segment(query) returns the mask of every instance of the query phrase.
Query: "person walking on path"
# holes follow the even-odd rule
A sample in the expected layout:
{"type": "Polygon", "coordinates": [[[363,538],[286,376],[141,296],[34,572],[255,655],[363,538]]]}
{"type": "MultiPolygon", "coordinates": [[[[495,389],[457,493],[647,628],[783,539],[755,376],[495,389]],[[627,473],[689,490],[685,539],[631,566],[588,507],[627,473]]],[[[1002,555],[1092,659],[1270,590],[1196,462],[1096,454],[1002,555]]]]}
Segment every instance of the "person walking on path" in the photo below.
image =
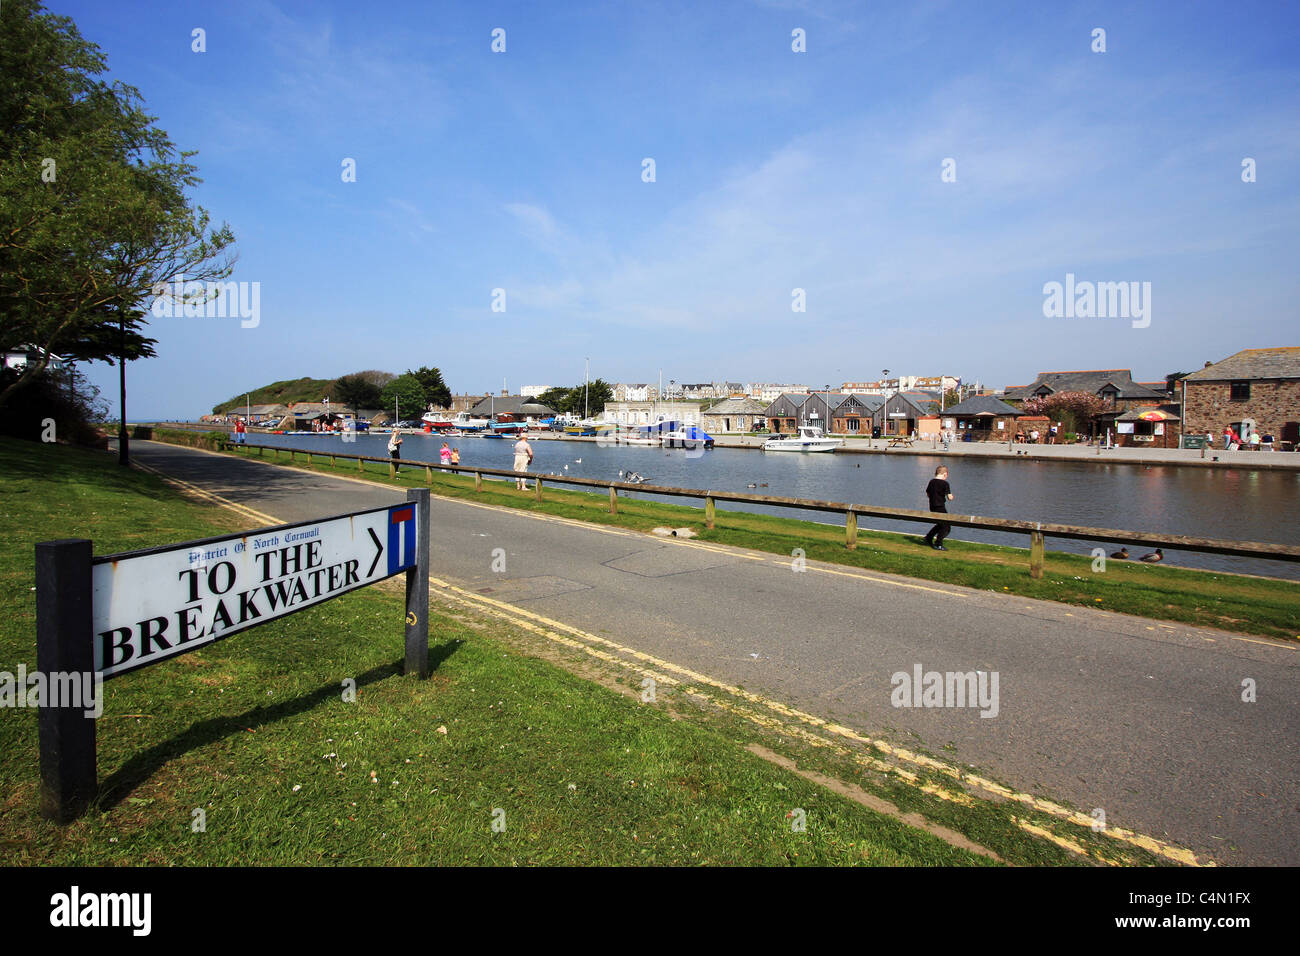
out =
{"type": "MultiPolygon", "coordinates": [[[[513,470],[517,472],[526,472],[534,456],[533,450],[526,437],[522,435],[514,446],[514,455],[513,470]]],[[[516,479],[516,487],[520,490],[527,490],[528,486],[525,478],[520,477],[516,479]]]]}
{"type": "MultiPolygon", "coordinates": [[[[935,470],[935,476],[927,485],[925,491],[929,501],[929,510],[933,512],[946,513],[946,503],[954,498],[948,480],[948,468],[941,466],[935,470]]],[[[927,533],[924,538],[926,544],[936,550],[947,551],[942,543],[952,528],[948,523],[937,523],[927,533]]]]}
{"type": "MultiPolygon", "coordinates": [[[[400,447],[403,441],[402,437],[398,432],[394,431],[391,435],[387,446],[390,457],[391,458],[400,460],[400,447]]],[[[394,463],[394,475],[400,470],[400,466],[394,463]]]]}

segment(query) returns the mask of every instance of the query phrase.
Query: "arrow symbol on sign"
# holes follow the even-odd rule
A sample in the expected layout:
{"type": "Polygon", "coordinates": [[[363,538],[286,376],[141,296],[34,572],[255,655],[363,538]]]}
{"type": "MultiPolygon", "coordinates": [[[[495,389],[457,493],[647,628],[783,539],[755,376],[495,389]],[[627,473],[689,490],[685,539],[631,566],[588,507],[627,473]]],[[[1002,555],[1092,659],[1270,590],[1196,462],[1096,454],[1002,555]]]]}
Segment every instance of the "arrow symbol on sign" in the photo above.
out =
{"type": "Polygon", "coordinates": [[[383,546],[375,533],[373,528],[366,528],[377,550],[376,554],[368,571],[366,576],[370,577],[373,573],[383,552],[383,546]]]}

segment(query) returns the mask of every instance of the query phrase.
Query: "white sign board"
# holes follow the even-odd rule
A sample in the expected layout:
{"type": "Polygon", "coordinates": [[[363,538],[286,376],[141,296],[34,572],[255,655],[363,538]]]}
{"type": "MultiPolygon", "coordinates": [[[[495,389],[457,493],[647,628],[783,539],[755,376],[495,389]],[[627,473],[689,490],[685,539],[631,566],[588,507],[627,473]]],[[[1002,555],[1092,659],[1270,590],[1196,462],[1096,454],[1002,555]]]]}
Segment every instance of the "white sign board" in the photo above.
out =
{"type": "Polygon", "coordinates": [[[105,678],[147,666],[395,575],[416,566],[417,507],[411,502],[329,519],[128,554],[96,558],[93,570],[93,632],[95,670],[105,678]]]}

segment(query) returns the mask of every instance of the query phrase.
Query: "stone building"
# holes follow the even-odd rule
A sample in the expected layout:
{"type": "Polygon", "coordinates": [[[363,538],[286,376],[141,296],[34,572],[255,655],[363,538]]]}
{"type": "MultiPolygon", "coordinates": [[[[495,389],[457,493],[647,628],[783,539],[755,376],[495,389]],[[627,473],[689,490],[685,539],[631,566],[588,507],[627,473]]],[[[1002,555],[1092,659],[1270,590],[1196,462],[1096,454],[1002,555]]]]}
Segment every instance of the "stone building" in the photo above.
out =
{"type": "Polygon", "coordinates": [[[959,440],[1005,442],[1014,432],[1015,418],[1020,414],[1019,410],[992,396],[972,396],[942,412],[943,428],[954,430],[959,440]]]}
{"type": "Polygon", "coordinates": [[[1222,434],[1224,427],[1231,424],[1240,434],[1242,422],[1254,421],[1254,431],[1275,437],[1275,447],[1293,451],[1300,443],[1300,347],[1245,349],[1181,380],[1184,433],[1189,435],[1222,434]]]}
{"type": "Polygon", "coordinates": [[[763,402],[747,397],[725,399],[701,411],[702,427],[708,433],[750,432],[766,426],[765,412],[767,407],[763,402]]]}

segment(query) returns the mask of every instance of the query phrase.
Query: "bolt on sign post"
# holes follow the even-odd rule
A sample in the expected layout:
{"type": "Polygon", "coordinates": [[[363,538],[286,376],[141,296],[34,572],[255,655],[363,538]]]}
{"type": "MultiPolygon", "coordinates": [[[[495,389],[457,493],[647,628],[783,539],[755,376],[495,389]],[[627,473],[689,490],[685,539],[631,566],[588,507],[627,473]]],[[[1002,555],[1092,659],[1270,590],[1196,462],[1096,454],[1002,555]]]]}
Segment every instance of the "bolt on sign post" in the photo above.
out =
{"type": "Polygon", "coordinates": [[[95,687],[93,702],[83,693],[42,693],[38,718],[42,814],[63,824],[77,817],[93,802],[97,791],[95,719],[102,710],[101,682],[175,657],[401,573],[406,575],[405,638],[406,673],[428,676],[428,622],[429,490],[411,489],[404,503],[315,520],[113,555],[93,557],[91,541],[80,539],[41,542],[35,548],[37,591],[37,668],[47,687],[95,687]]]}

